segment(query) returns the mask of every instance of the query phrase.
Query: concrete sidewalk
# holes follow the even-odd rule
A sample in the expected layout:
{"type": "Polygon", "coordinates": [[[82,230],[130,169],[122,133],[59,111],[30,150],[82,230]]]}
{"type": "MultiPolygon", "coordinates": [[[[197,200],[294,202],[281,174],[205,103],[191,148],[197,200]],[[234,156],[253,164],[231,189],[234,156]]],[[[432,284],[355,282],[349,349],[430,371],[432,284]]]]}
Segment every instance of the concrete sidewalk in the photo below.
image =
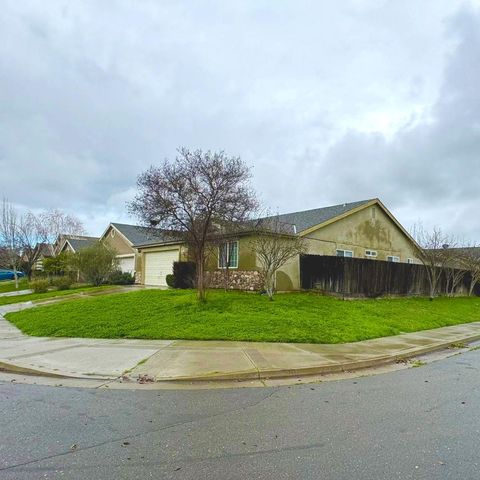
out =
{"type": "Polygon", "coordinates": [[[148,380],[163,381],[257,380],[332,373],[377,366],[445,348],[452,344],[480,340],[480,322],[466,324],[353,343],[336,345],[210,341],[115,340],[31,337],[23,334],[1,316],[6,312],[30,307],[27,305],[16,304],[0,308],[0,370],[62,377],[89,378],[108,380],[129,377],[136,380],[141,376],[148,380]]]}

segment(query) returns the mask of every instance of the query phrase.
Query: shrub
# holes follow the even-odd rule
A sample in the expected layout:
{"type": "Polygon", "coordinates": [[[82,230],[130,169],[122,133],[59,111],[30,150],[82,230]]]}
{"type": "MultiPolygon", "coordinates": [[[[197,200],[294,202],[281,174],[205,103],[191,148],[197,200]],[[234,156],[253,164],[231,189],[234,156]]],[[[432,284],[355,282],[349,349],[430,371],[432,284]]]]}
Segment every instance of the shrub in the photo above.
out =
{"type": "Polygon", "coordinates": [[[167,274],[166,277],[166,282],[168,286],[174,288],[175,286],[175,278],[173,274],[167,274]]]}
{"type": "Polygon", "coordinates": [[[35,292],[33,293],[46,293],[48,290],[49,285],[49,281],[47,280],[34,280],[29,283],[29,287],[35,292]]]}
{"type": "Polygon", "coordinates": [[[93,285],[98,286],[106,282],[111,274],[118,269],[118,264],[115,252],[101,242],[98,242],[93,245],[82,249],[74,255],[73,266],[79,270],[82,278],[93,285]]]}
{"type": "Polygon", "coordinates": [[[62,276],[72,272],[73,268],[72,264],[73,260],[73,254],[68,252],[63,252],[58,255],[54,257],[48,257],[43,260],[43,270],[46,274],[51,275],[58,276],[62,276]]]}
{"type": "Polygon", "coordinates": [[[67,290],[71,288],[73,282],[72,281],[70,277],[66,276],[61,276],[63,277],[58,277],[53,279],[51,283],[52,283],[53,286],[57,287],[58,290],[67,290]]]}
{"type": "Polygon", "coordinates": [[[194,262],[188,262],[185,261],[181,262],[174,262],[173,267],[174,284],[174,288],[187,289],[196,287],[195,286],[196,266],[194,262]]]}
{"type": "Polygon", "coordinates": [[[134,279],[133,275],[128,272],[121,272],[120,270],[116,270],[109,275],[108,282],[109,284],[118,285],[130,285],[134,283],[134,279]]]}

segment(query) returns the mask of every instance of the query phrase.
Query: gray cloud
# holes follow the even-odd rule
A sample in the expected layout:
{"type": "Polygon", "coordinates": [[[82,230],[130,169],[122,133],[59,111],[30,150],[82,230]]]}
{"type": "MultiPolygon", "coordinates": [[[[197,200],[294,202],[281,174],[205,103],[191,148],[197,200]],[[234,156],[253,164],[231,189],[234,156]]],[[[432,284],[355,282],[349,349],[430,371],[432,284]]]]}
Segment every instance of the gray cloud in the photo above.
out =
{"type": "Polygon", "coordinates": [[[394,208],[399,210],[409,224],[421,219],[427,225],[439,224],[463,237],[480,239],[480,224],[476,214],[480,200],[480,96],[477,89],[480,84],[480,14],[470,9],[464,9],[449,22],[450,34],[455,37],[457,45],[449,56],[443,77],[443,82],[437,100],[418,122],[399,130],[392,138],[387,140],[383,135],[349,132],[330,149],[322,162],[317,175],[321,176],[321,171],[328,171],[329,195],[334,196],[340,177],[356,193],[366,197],[378,195],[394,208]]]}
{"type": "Polygon", "coordinates": [[[256,187],[268,207],[288,211],[379,195],[406,225],[422,218],[425,224],[438,223],[480,240],[480,226],[474,215],[480,198],[477,178],[480,126],[479,82],[480,22],[477,8],[450,1],[360,2],[353,0],[337,5],[324,2],[186,2],[83,2],[51,1],[47,10],[38,2],[11,2],[5,3],[0,20],[0,191],[25,208],[61,207],[81,216],[93,234],[101,232],[109,220],[126,220],[125,203],[133,194],[136,175],[151,164],[174,155],[177,145],[218,149],[242,156],[254,169],[256,187]]]}

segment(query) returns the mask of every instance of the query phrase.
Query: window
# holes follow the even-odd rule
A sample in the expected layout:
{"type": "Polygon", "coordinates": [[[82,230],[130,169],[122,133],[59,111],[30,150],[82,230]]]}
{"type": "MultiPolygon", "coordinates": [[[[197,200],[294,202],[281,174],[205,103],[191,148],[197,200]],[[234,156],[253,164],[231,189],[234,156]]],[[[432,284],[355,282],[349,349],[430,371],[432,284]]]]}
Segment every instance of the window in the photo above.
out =
{"type": "Polygon", "coordinates": [[[368,258],[376,258],[377,256],[377,251],[373,250],[365,250],[365,256],[368,258]]]}
{"type": "Polygon", "coordinates": [[[387,261],[389,262],[393,262],[397,263],[400,262],[400,257],[398,256],[387,256],[387,261]]]}
{"type": "Polygon", "coordinates": [[[111,237],[114,238],[115,236],[115,231],[112,227],[111,233],[111,237]]]}
{"type": "Polygon", "coordinates": [[[336,252],[336,256],[343,257],[353,257],[353,251],[340,249],[337,249],[336,252]]]}
{"type": "Polygon", "coordinates": [[[407,262],[408,264],[412,264],[416,263],[413,261],[415,260],[411,258],[407,258],[407,262]]]}
{"type": "Polygon", "coordinates": [[[234,268],[238,268],[238,241],[224,243],[218,247],[218,268],[234,268]]]}

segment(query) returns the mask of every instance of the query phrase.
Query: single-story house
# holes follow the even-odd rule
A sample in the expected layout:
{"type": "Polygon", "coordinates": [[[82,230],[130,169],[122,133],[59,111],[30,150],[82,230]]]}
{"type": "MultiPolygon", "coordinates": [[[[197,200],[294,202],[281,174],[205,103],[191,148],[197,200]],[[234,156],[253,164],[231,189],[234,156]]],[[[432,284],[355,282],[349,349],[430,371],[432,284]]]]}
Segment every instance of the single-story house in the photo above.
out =
{"type": "Polygon", "coordinates": [[[110,247],[117,253],[116,257],[121,271],[130,273],[135,277],[136,283],[142,282],[142,256],[136,245],[141,244],[157,243],[164,240],[154,229],[133,225],[117,223],[110,223],[99,239],[110,247]]]}
{"type": "MultiPolygon", "coordinates": [[[[417,252],[420,247],[405,229],[379,199],[366,200],[279,215],[279,221],[290,226],[291,234],[304,237],[308,254],[352,257],[395,262],[420,263],[417,252]]],[[[251,245],[253,231],[243,231],[218,248],[210,257],[207,267],[211,287],[222,287],[224,283],[224,273],[227,261],[231,284],[237,288],[246,289],[258,288],[260,279],[258,259],[251,245]],[[224,255],[220,255],[219,251],[228,252],[226,261],[224,255]]],[[[133,245],[142,255],[142,265],[141,284],[166,286],[166,275],[172,272],[173,261],[188,259],[187,247],[177,240],[167,237],[133,245]]],[[[300,260],[298,255],[286,263],[276,275],[277,289],[284,291],[300,289],[300,260]]]]}
{"type": "Polygon", "coordinates": [[[57,254],[61,253],[66,252],[76,253],[83,248],[89,247],[98,242],[99,238],[97,237],[84,236],[74,235],[62,235],[61,241],[57,244],[59,245],[57,254]]]}
{"type": "Polygon", "coordinates": [[[43,243],[38,243],[35,248],[35,261],[32,269],[38,271],[43,271],[43,262],[45,258],[50,258],[55,256],[55,250],[53,244],[43,243]]]}

